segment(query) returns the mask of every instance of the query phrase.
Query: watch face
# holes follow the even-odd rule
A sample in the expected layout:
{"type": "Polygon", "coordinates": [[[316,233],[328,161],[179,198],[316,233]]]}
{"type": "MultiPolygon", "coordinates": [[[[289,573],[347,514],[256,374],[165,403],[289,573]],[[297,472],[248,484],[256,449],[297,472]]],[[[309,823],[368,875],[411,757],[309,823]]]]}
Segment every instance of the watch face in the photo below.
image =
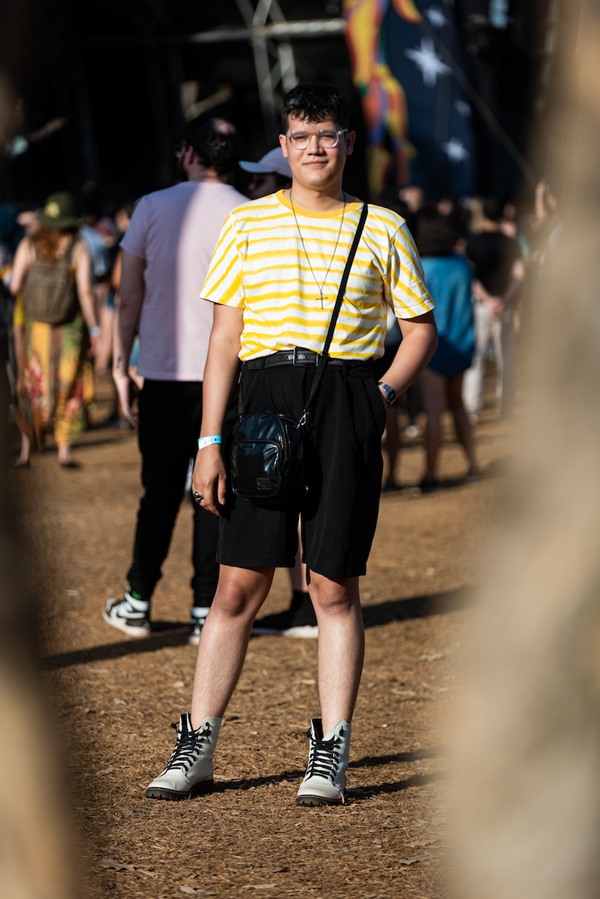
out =
{"type": "Polygon", "coordinates": [[[386,402],[390,405],[392,405],[396,399],[396,394],[394,390],[388,385],[383,382],[379,382],[379,385],[382,389],[385,395],[386,402]]]}

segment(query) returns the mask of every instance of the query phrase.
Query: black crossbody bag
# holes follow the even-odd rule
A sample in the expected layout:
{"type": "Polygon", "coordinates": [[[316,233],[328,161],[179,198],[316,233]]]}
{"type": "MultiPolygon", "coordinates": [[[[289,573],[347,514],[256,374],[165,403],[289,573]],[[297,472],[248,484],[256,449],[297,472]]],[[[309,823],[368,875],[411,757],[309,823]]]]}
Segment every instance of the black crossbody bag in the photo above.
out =
{"type": "Polygon", "coordinates": [[[329,356],[329,350],[353,261],[368,212],[368,205],[364,203],[341,281],[324,345],[303,413],[298,421],[279,413],[267,411],[243,415],[243,398],[240,390],[238,409],[239,418],[235,428],[230,454],[232,490],[235,494],[258,505],[274,509],[284,509],[298,505],[307,492],[304,465],[304,437],[310,411],[314,403],[329,356]]]}

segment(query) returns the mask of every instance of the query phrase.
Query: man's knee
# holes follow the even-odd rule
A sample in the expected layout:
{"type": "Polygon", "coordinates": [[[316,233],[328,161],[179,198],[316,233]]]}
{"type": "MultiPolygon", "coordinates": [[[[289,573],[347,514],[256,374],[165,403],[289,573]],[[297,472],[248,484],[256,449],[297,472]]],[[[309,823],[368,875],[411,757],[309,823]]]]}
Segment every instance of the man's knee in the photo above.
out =
{"type": "Polygon", "coordinates": [[[358,578],[332,580],[322,575],[311,572],[310,576],[309,593],[317,611],[321,611],[327,614],[343,614],[359,604],[358,578]]]}
{"type": "Polygon", "coordinates": [[[218,585],[213,604],[224,614],[231,617],[236,617],[251,611],[255,612],[264,601],[269,591],[273,577],[273,569],[243,569],[221,564],[218,585]]]}

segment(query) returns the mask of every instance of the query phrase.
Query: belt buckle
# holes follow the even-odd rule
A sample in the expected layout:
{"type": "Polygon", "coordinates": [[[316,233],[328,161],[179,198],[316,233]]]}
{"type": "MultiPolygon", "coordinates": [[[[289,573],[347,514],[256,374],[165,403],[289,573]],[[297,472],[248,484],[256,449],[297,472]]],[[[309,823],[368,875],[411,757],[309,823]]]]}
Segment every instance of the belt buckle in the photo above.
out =
{"type": "Polygon", "coordinates": [[[319,358],[319,354],[307,349],[296,346],[294,346],[292,352],[292,357],[291,364],[294,365],[311,364],[318,365],[319,358]]]}

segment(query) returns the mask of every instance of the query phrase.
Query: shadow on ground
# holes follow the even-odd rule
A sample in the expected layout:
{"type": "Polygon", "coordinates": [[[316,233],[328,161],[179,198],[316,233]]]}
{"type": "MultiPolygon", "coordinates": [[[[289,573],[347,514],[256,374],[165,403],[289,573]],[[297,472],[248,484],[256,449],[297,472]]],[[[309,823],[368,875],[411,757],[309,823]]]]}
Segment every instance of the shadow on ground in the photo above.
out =
{"type": "MultiPolygon", "coordinates": [[[[118,641],[48,656],[41,661],[43,669],[49,671],[76,665],[121,658],[129,655],[159,651],[164,648],[187,645],[190,625],[176,622],[157,621],[153,623],[153,632],[150,636],[139,639],[126,637],[118,641]]],[[[470,601],[470,591],[463,588],[441,593],[388,601],[364,607],[363,612],[365,628],[380,627],[393,622],[421,618],[448,613],[468,605],[470,601]]],[[[268,638],[264,636],[253,636],[251,640],[268,638]]],[[[284,639],[276,635],[274,639],[284,639]]]]}

